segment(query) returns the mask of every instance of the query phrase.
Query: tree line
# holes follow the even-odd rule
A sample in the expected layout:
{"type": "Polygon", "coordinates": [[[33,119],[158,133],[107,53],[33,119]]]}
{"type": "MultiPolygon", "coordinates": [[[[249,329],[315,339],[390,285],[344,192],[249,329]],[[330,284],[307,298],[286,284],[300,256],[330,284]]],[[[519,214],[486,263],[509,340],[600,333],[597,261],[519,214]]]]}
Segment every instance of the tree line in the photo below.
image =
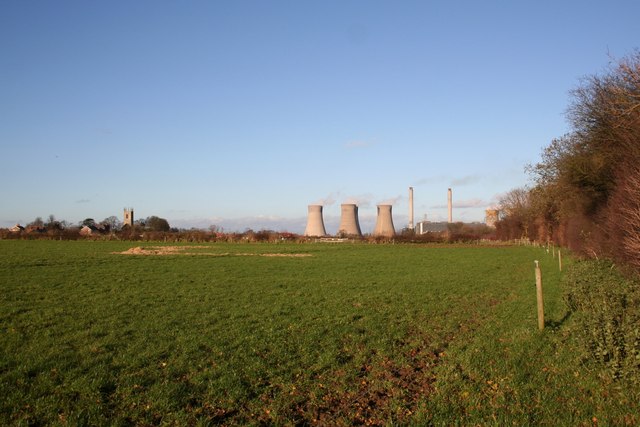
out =
{"type": "MultiPolygon", "coordinates": [[[[72,240],[81,238],[182,242],[271,242],[294,241],[298,242],[319,240],[317,237],[308,237],[287,231],[261,230],[246,229],[242,232],[225,232],[223,228],[213,224],[206,229],[193,228],[189,229],[180,229],[171,227],[166,219],[153,216],[144,219],[136,220],[133,227],[124,226],[122,221],[113,215],[100,222],[88,217],[76,224],[57,220],[53,214],[45,221],[39,216],[20,230],[12,229],[0,229],[0,239],[59,239],[72,240]],[[81,233],[85,227],[95,231],[94,233],[81,233]]],[[[449,223],[444,231],[416,234],[414,230],[404,229],[393,237],[366,235],[360,237],[336,235],[335,238],[345,238],[373,243],[395,242],[400,243],[471,243],[495,240],[495,230],[481,223],[466,224],[461,222],[449,223]]]]}
{"type": "MultiPolygon", "coordinates": [[[[101,221],[97,221],[92,218],[86,218],[76,224],[65,220],[57,220],[54,214],[50,214],[45,221],[42,217],[37,217],[22,228],[26,231],[36,232],[77,231],[84,227],[100,231],[109,232],[115,232],[126,231],[129,227],[124,225],[122,221],[116,216],[110,216],[101,221]]],[[[139,219],[134,222],[133,229],[139,231],[150,231],[167,232],[172,230],[177,231],[177,229],[172,229],[166,219],[155,216],[150,216],[143,219],[139,219]]]]}
{"type": "Polygon", "coordinates": [[[539,163],[528,166],[527,171],[532,179],[532,186],[510,190],[501,200],[502,217],[497,224],[497,236],[504,239],[525,238],[541,241],[553,241],[577,252],[595,258],[610,258],[640,268],[640,51],[636,52],[612,64],[604,73],[584,78],[570,94],[570,104],[567,111],[571,132],[554,140],[544,149],[539,163]]]}

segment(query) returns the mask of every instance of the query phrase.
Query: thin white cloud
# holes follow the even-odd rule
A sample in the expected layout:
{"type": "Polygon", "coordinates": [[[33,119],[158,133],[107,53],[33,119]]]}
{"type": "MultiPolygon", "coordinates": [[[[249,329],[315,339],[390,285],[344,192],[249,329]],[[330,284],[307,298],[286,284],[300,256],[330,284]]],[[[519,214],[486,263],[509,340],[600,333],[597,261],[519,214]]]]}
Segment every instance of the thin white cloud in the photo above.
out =
{"type": "Polygon", "coordinates": [[[399,201],[403,200],[403,196],[398,195],[398,196],[392,198],[384,199],[384,200],[379,202],[378,204],[381,205],[396,205],[399,201]]]}
{"type": "Polygon", "coordinates": [[[456,186],[458,187],[465,186],[478,183],[481,179],[482,177],[478,174],[471,174],[473,175],[468,175],[461,178],[456,178],[451,181],[451,185],[455,187],[456,186]]]}
{"type": "Polygon", "coordinates": [[[475,208],[483,207],[487,206],[488,203],[482,199],[474,198],[475,199],[464,200],[456,202],[453,202],[453,207],[458,209],[475,208]]]}
{"type": "MultiPolygon", "coordinates": [[[[476,198],[472,199],[456,201],[454,200],[451,207],[458,209],[476,208],[485,207],[491,203],[481,199],[476,198]]],[[[430,208],[435,209],[445,209],[449,206],[445,205],[435,205],[430,208]]]]}
{"type": "Polygon", "coordinates": [[[315,205],[330,206],[334,204],[335,204],[336,200],[339,196],[339,193],[331,193],[325,197],[318,199],[314,202],[309,204],[315,205]]]}
{"type": "Polygon", "coordinates": [[[346,198],[341,202],[344,204],[356,204],[361,208],[365,208],[370,206],[373,199],[373,195],[369,194],[364,194],[362,195],[350,196],[346,198]]]}
{"type": "Polygon", "coordinates": [[[483,176],[479,174],[472,174],[457,178],[453,178],[442,175],[433,176],[420,178],[414,182],[413,186],[419,186],[429,184],[440,184],[444,182],[448,182],[450,187],[461,187],[478,183],[483,179],[483,176]]]}
{"type": "Polygon", "coordinates": [[[420,186],[428,184],[443,183],[441,182],[447,181],[447,177],[443,175],[438,175],[440,176],[436,176],[424,177],[419,179],[414,182],[412,186],[420,186]]]}
{"type": "Polygon", "coordinates": [[[353,141],[348,141],[345,145],[346,148],[351,149],[361,149],[370,147],[374,145],[374,143],[372,142],[361,140],[351,140],[353,141]]]}

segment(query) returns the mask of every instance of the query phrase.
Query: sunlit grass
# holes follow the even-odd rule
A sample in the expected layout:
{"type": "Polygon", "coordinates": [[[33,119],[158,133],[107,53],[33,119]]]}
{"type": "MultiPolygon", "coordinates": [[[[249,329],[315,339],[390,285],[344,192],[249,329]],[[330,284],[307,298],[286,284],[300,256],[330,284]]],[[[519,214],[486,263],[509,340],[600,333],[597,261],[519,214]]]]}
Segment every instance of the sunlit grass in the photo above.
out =
{"type": "Polygon", "coordinates": [[[433,247],[406,245],[316,244],[214,244],[160,256],[115,254],[139,246],[128,242],[48,242],[0,241],[0,366],[1,424],[62,423],[93,425],[132,424],[183,424],[322,423],[326,424],[451,423],[592,423],[592,419],[639,422],[627,401],[638,396],[637,388],[622,392],[582,364],[570,332],[571,321],[560,298],[559,277],[554,260],[540,249],[511,247],[433,247]],[[537,331],[532,260],[542,259],[548,326],[544,332],[537,331]],[[260,254],[303,254],[308,256],[264,256],[260,254]]]}

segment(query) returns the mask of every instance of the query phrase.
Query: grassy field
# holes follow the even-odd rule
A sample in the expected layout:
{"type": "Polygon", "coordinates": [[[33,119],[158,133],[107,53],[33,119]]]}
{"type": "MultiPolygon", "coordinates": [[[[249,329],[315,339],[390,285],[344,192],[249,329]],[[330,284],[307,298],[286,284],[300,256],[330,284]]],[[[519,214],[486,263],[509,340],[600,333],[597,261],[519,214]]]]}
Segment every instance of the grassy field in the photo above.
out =
{"type": "Polygon", "coordinates": [[[222,244],[157,248],[151,243],[117,242],[0,241],[0,425],[233,425],[256,424],[297,425],[446,425],[457,424],[638,425],[638,386],[610,380],[587,362],[574,339],[571,319],[562,301],[556,261],[540,248],[510,247],[332,244],[222,244]],[[537,330],[533,260],[541,260],[545,288],[546,330],[537,330]]]}

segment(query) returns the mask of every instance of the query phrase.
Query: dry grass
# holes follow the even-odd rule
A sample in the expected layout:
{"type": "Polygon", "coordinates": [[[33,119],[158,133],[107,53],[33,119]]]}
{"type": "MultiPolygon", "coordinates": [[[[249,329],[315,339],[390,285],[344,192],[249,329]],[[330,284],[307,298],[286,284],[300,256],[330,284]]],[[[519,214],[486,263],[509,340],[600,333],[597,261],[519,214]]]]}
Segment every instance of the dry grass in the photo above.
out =
{"type": "Polygon", "coordinates": [[[153,246],[145,247],[137,246],[121,252],[113,252],[113,254],[126,255],[157,256],[177,255],[192,256],[196,255],[213,256],[225,257],[228,256],[250,256],[273,257],[291,257],[295,258],[302,257],[309,257],[313,254],[305,253],[234,253],[226,252],[222,253],[218,252],[208,252],[204,251],[194,252],[190,250],[195,249],[214,249],[210,246],[153,246]]]}

